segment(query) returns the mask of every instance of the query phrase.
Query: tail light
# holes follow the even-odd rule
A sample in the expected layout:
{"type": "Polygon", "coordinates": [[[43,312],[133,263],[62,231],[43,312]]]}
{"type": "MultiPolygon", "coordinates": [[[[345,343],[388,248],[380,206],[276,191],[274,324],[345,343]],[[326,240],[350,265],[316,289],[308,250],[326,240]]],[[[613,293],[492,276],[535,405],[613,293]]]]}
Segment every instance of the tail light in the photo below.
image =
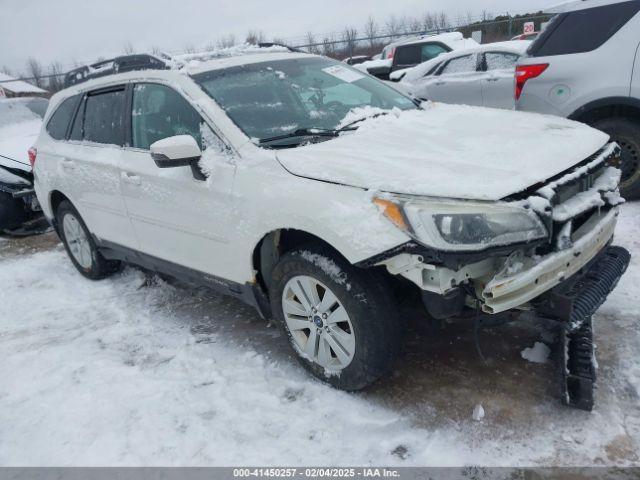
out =
{"type": "Polygon", "coordinates": [[[36,160],[37,154],[37,150],[35,147],[31,147],[28,151],[29,162],[33,170],[36,160]]]}
{"type": "Polygon", "coordinates": [[[395,52],[396,48],[395,47],[390,50],[390,51],[387,55],[387,59],[393,59],[395,52]]]}
{"type": "Polygon", "coordinates": [[[517,66],[516,71],[515,77],[516,81],[515,88],[515,97],[517,101],[521,95],[526,82],[530,79],[536,78],[542,74],[549,66],[549,64],[536,64],[534,65],[525,65],[517,66]]]}

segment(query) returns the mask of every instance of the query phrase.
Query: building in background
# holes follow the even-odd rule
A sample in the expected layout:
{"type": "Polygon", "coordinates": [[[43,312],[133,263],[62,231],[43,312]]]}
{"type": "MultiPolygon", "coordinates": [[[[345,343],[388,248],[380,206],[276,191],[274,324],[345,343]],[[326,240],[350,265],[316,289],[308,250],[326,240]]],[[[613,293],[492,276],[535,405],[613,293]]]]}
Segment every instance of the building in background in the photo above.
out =
{"type": "Polygon", "coordinates": [[[48,92],[45,90],[22,80],[19,80],[11,76],[4,73],[0,73],[0,98],[33,97],[48,97],[48,92]]]}

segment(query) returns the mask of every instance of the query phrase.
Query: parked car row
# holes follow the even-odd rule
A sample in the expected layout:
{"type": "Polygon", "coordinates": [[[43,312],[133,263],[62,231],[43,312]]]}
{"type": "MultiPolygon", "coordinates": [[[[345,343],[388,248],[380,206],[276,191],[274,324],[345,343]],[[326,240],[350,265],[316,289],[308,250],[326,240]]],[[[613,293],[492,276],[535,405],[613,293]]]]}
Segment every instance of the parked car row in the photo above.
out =
{"type": "Polygon", "coordinates": [[[356,68],[384,80],[388,79],[390,74],[395,71],[413,67],[436,57],[441,54],[457,50],[470,48],[479,45],[472,39],[464,38],[460,32],[450,32],[436,35],[426,35],[418,37],[405,38],[392,43],[386,46],[381,53],[380,59],[359,63],[356,68]]]}

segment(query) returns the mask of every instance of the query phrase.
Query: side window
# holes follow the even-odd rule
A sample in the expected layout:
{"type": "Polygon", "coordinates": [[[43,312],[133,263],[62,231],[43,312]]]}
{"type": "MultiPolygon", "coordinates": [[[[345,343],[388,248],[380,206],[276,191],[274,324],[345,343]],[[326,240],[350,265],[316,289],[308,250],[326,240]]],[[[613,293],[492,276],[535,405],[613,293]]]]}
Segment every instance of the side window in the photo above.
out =
{"type": "Polygon", "coordinates": [[[486,71],[498,70],[513,69],[518,61],[519,57],[518,55],[504,52],[488,52],[484,54],[485,59],[486,71]]]}
{"type": "Polygon", "coordinates": [[[476,72],[476,55],[467,55],[461,57],[455,58],[451,60],[445,65],[440,74],[452,74],[472,72],[476,72]]]}
{"type": "Polygon", "coordinates": [[[148,150],[153,143],[159,140],[173,136],[187,134],[193,136],[202,149],[201,118],[197,111],[189,104],[187,100],[174,90],[164,85],[148,83],[135,85],[133,95],[132,126],[132,133],[133,147],[148,150]]]}
{"type": "Polygon", "coordinates": [[[84,139],[92,142],[122,146],[124,143],[124,131],[125,91],[123,87],[122,89],[105,92],[90,93],[87,97],[84,112],[84,139]]]}
{"type": "Polygon", "coordinates": [[[47,124],[46,130],[53,139],[60,140],[65,139],[68,127],[70,123],[80,96],[77,95],[66,99],[61,103],[51,117],[47,124]]]}
{"type": "Polygon", "coordinates": [[[422,45],[421,50],[421,63],[432,59],[443,53],[446,53],[448,50],[441,45],[437,44],[425,44],[427,45],[422,45]]]}
{"type": "Polygon", "coordinates": [[[85,108],[86,102],[86,98],[83,98],[79,107],[77,111],[69,138],[69,140],[73,140],[80,141],[83,139],[83,127],[85,108]]]}
{"type": "Polygon", "coordinates": [[[394,63],[397,65],[416,65],[421,63],[421,53],[419,45],[409,45],[405,46],[401,46],[397,47],[394,57],[394,63]]]}
{"type": "Polygon", "coordinates": [[[636,0],[607,5],[561,14],[554,18],[552,22],[531,46],[528,53],[535,57],[582,53],[592,51],[600,47],[619,30],[634,16],[640,11],[640,3],[636,0]]]}

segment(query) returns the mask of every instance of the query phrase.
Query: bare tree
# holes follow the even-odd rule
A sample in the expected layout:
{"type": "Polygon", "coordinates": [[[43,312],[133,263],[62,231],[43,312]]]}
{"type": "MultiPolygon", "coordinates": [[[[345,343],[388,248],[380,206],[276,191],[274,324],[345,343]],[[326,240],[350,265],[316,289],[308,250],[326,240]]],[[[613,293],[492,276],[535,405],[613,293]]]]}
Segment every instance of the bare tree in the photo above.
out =
{"type": "Polygon", "coordinates": [[[221,49],[228,48],[232,47],[232,46],[236,45],[236,38],[234,34],[229,34],[219,38],[216,43],[217,47],[221,49]]]}
{"type": "Polygon", "coordinates": [[[422,22],[423,30],[426,31],[431,31],[437,28],[437,20],[435,15],[429,12],[427,12],[423,15],[422,22]]]}
{"type": "Polygon", "coordinates": [[[376,38],[378,35],[379,28],[377,23],[373,17],[369,15],[369,17],[365,24],[364,28],[364,32],[366,37],[369,41],[370,47],[373,49],[376,45],[376,38]]]}
{"type": "Polygon", "coordinates": [[[151,47],[151,50],[152,54],[157,55],[158,55],[163,52],[162,51],[157,45],[155,45],[151,47]]]}
{"type": "Polygon", "coordinates": [[[280,37],[273,37],[271,41],[271,43],[277,44],[280,45],[287,45],[287,41],[284,38],[280,37]]]}
{"type": "Polygon", "coordinates": [[[331,36],[327,36],[323,38],[323,45],[322,47],[323,55],[330,57],[334,57],[335,55],[335,40],[332,34],[331,36]]]}
{"type": "Polygon", "coordinates": [[[438,14],[438,28],[443,29],[444,29],[448,28],[450,24],[449,21],[447,14],[443,11],[438,14]]]}
{"type": "Polygon", "coordinates": [[[13,76],[12,70],[7,66],[6,65],[2,65],[4,66],[0,67],[0,72],[4,73],[8,75],[13,76]]]}
{"type": "Polygon", "coordinates": [[[248,33],[245,39],[245,42],[249,44],[257,45],[264,42],[265,36],[262,30],[255,30],[251,29],[248,33]]]}
{"type": "Polygon", "coordinates": [[[317,41],[313,32],[309,31],[308,31],[306,35],[306,44],[308,45],[307,49],[309,53],[316,54],[320,53],[320,49],[318,48],[317,41]]]}
{"type": "Polygon", "coordinates": [[[350,27],[346,27],[342,33],[342,39],[345,44],[345,49],[348,56],[352,56],[356,46],[357,33],[357,29],[350,27]]]}
{"type": "Polygon", "coordinates": [[[63,71],[62,66],[59,62],[52,62],[49,66],[47,70],[48,79],[48,83],[47,87],[50,92],[54,93],[64,88],[64,75],[63,71]]]}
{"type": "Polygon", "coordinates": [[[421,26],[421,22],[419,18],[409,18],[407,22],[407,28],[408,28],[410,32],[419,32],[422,30],[421,26]]]}
{"type": "Polygon", "coordinates": [[[128,41],[124,44],[123,49],[123,53],[126,55],[134,54],[135,53],[135,49],[131,41],[128,41]]]}
{"type": "Polygon", "coordinates": [[[30,57],[27,62],[27,73],[28,77],[33,78],[33,82],[37,87],[42,88],[43,84],[43,68],[41,64],[34,58],[30,57]]]}
{"type": "Polygon", "coordinates": [[[397,17],[393,14],[385,21],[385,27],[388,34],[392,39],[400,33],[400,23],[397,17]]]}

